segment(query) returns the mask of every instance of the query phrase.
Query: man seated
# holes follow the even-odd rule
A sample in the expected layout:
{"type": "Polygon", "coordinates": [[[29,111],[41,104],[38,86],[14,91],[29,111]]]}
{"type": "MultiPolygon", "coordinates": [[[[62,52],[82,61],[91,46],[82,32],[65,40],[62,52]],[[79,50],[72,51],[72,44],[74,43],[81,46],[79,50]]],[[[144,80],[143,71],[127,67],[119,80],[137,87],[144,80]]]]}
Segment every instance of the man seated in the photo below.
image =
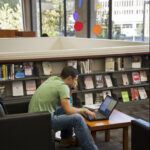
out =
{"type": "Polygon", "coordinates": [[[90,115],[95,118],[95,113],[92,112],[85,108],[77,108],[70,105],[70,89],[75,88],[78,78],[78,71],[72,67],[70,66],[66,66],[68,67],[64,67],[61,73],[60,77],[54,76],[50,77],[37,89],[32,98],[29,105],[29,112],[49,111],[51,115],[51,118],[52,128],[55,132],[61,130],[61,134],[62,142],[64,142],[64,144],[68,146],[72,141],[72,134],[73,129],[80,145],[83,150],[98,150],[97,146],[95,144],[90,132],[86,123],[81,115],[83,113],[90,115]]]}

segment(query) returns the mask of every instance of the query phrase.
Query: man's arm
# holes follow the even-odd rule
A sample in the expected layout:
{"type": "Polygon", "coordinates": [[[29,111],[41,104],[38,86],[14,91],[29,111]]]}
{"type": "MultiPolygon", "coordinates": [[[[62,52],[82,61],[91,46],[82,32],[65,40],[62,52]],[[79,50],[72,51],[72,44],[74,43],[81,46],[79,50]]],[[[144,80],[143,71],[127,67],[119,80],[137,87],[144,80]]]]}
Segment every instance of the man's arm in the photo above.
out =
{"type": "Polygon", "coordinates": [[[95,118],[96,117],[95,114],[96,113],[94,113],[89,110],[85,108],[80,108],[72,107],[70,104],[69,99],[61,99],[61,104],[66,114],[68,115],[72,114],[77,113],[81,114],[84,113],[88,115],[90,115],[95,118]]]}

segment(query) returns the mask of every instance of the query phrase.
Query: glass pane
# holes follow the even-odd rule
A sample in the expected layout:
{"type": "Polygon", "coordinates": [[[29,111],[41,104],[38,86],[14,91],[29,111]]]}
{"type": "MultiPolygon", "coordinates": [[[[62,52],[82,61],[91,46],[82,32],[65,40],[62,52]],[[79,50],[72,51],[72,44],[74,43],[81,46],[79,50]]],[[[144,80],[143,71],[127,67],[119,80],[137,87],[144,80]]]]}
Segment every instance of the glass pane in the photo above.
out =
{"type": "Polygon", "coordinates": [[[0,29],[16,29],[20,31],[23,30],[23,24],[22,9],[22,5],[21,0],[0,0],[0,29]]]}
{"type": "Polygon", "coordinates": [[[66,0],[66,9],[67,13],[66,11],[67,17],[67,36],[75,36],[75,32],[74,27],[75,21],[73,17],[73,15],[75,11],[75,0],[66,0]]]}
{"type": "Polygon", "coordinates": [[[63,0],[42,0],[41,3],[42,19],[42,34],[47,32],[48,36],[63,36],[64,34],[64,29],[63,24],[64,26],[64,20],[63,22],[64,18],[63,5],[63,0]]]}
{"type": "Polygon", "coordinates": [[[143,31],[144,30],[145,32],[145,40],[148,40],[149,38],[149,6],[146,5],[147,9],[144,10],[144,1],[149,1],[147,0],[123,0],[117,1],[119,0],[113,0],[112,3],[113,12],[112,13],[112,38],[115,39],[123,40],[136,41],[142,41],[143,31]],[[145,21],[143,21],[143,18],[145,14],[145,21]],[[144,12],[146,13],[143,13],[144,12]],[[143,28],[144,26],[144,29],[143,28]]]}
{"type": "Polygon", "coordinates": [[[91,36],[92,38],[96,38],[107,39],[108,37],[108,28],[109,16],[108,12],[109,14],[109,9],[108,4],[109,6],[109,0],[93,0],[91,5],[92,9],[91,7],[91,36]]]}

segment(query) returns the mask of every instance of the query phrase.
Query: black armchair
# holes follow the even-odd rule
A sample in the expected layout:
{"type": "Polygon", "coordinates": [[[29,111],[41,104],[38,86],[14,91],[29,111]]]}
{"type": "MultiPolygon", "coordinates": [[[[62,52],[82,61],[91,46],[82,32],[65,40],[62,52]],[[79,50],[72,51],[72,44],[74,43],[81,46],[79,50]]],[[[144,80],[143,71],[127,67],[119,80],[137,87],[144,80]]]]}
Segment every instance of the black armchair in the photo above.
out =
{"type": "Polygon", "coordinates": [[[141,119],[136,119],[138,120],[132,120],[131,125],[131,149],[134,150],[150,150],[150,141],[149,143],[150,137],[150,123],[147,122],[141,119]]]}
{"type": "Polygon", "coordinates": [[[22,103],[17,102],[13,103],[9,103],[4,103],[4,105],[9,113],[0,118],[0,149],[3,150],[43,150],[55,150],[55,143],[52,134],[50,119],[50,115],[49,112],[29,113],[24,113],[25,109],[27,111],[28,104],[25,102],[26,103],[20,102],[22,103]],[[14,114],[9,114],[11,113],[9,112],[14,113],[14,114]],[[17,113],[19,113],[20,114],[15,114],[17,113]],[[23,107],[22,108],[22,109],[19,108],[23,107]]]}

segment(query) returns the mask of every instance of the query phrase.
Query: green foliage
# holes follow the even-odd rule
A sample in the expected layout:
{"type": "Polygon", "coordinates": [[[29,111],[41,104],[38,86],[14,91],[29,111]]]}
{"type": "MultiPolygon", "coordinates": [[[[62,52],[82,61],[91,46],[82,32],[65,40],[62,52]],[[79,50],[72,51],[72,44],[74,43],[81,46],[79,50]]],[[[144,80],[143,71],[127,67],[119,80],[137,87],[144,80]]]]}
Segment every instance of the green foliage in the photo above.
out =
{"type": "Polygon", "coordinates": [[[46,33],[50,36],[57,36],[59,33],[59,17],[60,17],[59,13],[54,10],[46,10],[42,12],[42,29],[43,33],[46,33]]]}
{"type": "Polygon", "coordinates": [[[12,9],[16,9],[17,7],[18,2],[19,4],[19,0],[0,0],[0,10],[3,6],[4,7],[5,4],[9,4],[9,5],[12,9]]]}
{"type": "Polygon", "coordinates": [[[22,17],[21,8],[19,4],[17,4],[15,9],[12,8],[8,5],[10,4],[4,4],[4,5],[0,10],[0,29],[15,29],[22,30],[22,17]]]}

